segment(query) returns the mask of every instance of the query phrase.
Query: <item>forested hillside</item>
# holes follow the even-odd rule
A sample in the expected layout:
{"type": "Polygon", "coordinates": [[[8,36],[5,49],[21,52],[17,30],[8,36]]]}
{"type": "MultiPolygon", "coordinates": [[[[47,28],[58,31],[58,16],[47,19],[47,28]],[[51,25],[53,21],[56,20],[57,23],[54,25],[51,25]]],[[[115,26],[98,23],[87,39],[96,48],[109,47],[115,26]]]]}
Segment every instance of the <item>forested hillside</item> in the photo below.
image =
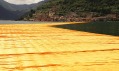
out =
{"type": "Polygon", "coordinates": [[[110,19],[116,19],[116,20],[118,19],[119,11],[119,0],[49,0],[49,1],[45,3],[41,6],[39,6],[36,10],[32,10],[20,19],[28,20],[32,20],[47,21],[77,21],[81,20],[78,18],[94,18],[101,17],[106,18],[108,17],[110,19]]]}

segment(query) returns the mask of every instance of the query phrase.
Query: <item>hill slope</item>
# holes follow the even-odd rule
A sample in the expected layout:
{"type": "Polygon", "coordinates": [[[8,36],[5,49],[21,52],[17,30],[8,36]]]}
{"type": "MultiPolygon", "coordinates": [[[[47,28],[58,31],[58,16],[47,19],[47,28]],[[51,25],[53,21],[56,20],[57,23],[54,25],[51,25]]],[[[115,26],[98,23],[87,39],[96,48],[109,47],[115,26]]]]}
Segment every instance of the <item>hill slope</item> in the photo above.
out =
{"type": "Polygon", "coordinates": [[[14,20],[18,18],[19,17],[17,12],[15,11],[10,11],[6,9],[0,5],[0,20],[14,20]]]}
{"type": "Polygon", "coordinates": [[[107,17],[113,17],[115,18],[116,16],[116,19],[119,13],[119,0],[110,0],[112,1],[108,0],[49,0],[49,1],[45,3],[41,6],[39,6],[34,12],[33,10],[31,11],[21,19],[28,20],[32,20],[47,21],[77,21],[81,20],[78,18],[88,18],[97,17],[104,16],[102,17],[109,15],[111,15],[107,17]]]}
{"type": "Polygon", "coordinates": [[[37,6],[37,4],[42,3],[40,2],[35,4],[25,5],[27,4],[21,5],[17,5],[9,3],[3,0],[0,0],[0,5],[9,10],[15,11],[18,10],[28,10],[33,8],[37,6]]]}
{"type": "MultiPolygon", "coordinates": [[[[31,10],[29,9],[34,9],[35,8],[39,5],[43,4],[45,2],[43,1],[39,2],[39,3],[27,5],[17,5],[11,4],[3,0],[0,0],[0,19],[3,20],[15,20],[19,19],[22,15],[29,11],[31,10]]],[[[46,1],[48,0],[44,0],[46,1]]]]}

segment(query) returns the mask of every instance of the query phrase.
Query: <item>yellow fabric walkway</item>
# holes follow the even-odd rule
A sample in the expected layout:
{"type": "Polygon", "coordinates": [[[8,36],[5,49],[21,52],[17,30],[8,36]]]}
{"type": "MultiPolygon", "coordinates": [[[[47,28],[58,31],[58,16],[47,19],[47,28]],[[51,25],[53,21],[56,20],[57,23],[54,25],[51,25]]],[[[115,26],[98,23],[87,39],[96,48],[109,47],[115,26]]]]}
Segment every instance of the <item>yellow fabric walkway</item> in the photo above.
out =
{"type": "Polygon", "coordinates": [[[86,32],[70,30],[66,29],[51,27],[52,26],[58,24],[67,24],[65,23],[49,23],[45,24],[12,24],[0,25],[0,71],[119,71],[119,37],[106,35],[90,33],[86,32]]]}

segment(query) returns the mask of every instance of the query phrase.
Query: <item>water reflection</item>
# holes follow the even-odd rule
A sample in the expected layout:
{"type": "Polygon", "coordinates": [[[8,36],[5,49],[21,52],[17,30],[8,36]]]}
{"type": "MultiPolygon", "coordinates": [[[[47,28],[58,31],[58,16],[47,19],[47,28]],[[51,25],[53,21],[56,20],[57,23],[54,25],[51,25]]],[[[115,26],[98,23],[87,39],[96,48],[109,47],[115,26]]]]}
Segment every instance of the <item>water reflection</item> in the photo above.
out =
{"type": "Polygon", "coordinates": [[[52,26],[54,27],[67,29],[81,31],[89,32],[94,33],[104,34],[116,36],[119,36],[119,22],[90,22],[92,23],[80,24],[78,23],[74,24],[70,24],[60,25],[52,26]]]}

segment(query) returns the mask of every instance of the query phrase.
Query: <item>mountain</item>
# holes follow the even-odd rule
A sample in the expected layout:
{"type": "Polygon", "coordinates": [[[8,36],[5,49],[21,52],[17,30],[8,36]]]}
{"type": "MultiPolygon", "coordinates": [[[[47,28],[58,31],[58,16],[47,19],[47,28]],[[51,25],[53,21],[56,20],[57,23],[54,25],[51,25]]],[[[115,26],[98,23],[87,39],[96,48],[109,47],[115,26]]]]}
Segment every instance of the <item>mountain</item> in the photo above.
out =
{"type": "Polygon", "coordinates": [[[1,5],[5,8],[9,10],[15,11],[18,10],[29,10],[36,7],[38,4],[41,4],[45,1],[42,1],[38,3],[27,5],[28,4],[21,5],[17,5],[9,3],[3,0],[0,0],[0,5],[1,5]]]}
{"type": "Polygon", "coordinates": [[[17,5],[9,3],[3,0],[0,0],[0,19],[5,20],[16,20],[22,16],[22,15],[26,13],[32,9],[35,9],[37,6],[42,4],[46,1],[48,0],[42,1],[38,3],[27,5],[23,4],[25,5],[17,5]]]}
{"type": "Polygon", "coordinates": [[[18,18],[19,17],[17,12],[15,11],[10,11],[6,9],[0,5],[0,20],[14,20],[18,18]]]}
{"type": "Polygon", "coordinates": [[[27,20],[31,20],[46,21],[79,21],[83,19],[85,20],[86,18],[86,20],[90,18],[92,19],[93,18],[109,18],[107,19],[112,18],[110,19],[118,18],[119,16],[119,0],[110,0],[112,1],[108,0],[49,0],[49,1],[44,3],[44,4],[40,6],[35,10],[33,12],[33,10],[28,13],[21,18],[22,19],[27,20]]]}

